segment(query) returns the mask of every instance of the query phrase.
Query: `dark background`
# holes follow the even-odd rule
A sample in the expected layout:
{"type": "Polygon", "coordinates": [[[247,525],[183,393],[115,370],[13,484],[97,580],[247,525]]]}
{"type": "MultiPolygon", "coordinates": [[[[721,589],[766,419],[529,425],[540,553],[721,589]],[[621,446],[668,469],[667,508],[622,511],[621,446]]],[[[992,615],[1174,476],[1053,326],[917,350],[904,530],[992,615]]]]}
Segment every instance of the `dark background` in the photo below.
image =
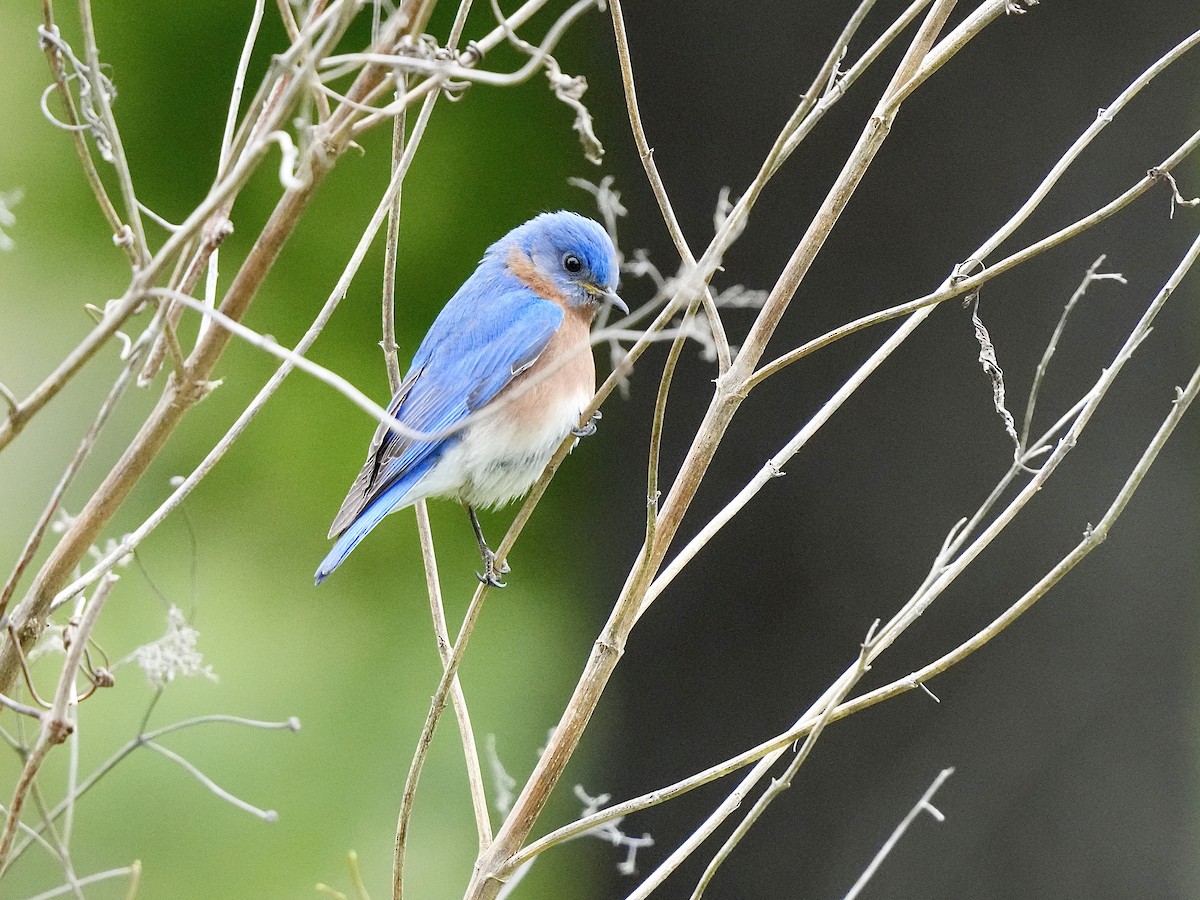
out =
{"type": "MultiPolygon", "coordinates": [[[[706,898],[841,897],[942,767],[957,767],[934,801],[948,821],[919,817],[863,896],[885,898],[1197,897],[1195,674],[1198,511],[1195,421],[1178,431],[1109,539],[1013,629],[931,685],[941,705],[916,691],[830,727],[796,780],[730,857],[706,898]]],[[[952,522],[971,514],[1007,465],[1011,451],[977,362],[969,312],[953,302],[938,310],[678,580],[640,624],[619,672],[622,728],[607,739],[610,754],[637,762],[613,791],[623,797],[671,782],[786,728],[849,662],[872,619],[889,617],[920,583],[952,522]]],[[[1189,4],[1050,3],[995,24],[904,106],[892,134],[791,305],[766,358],[862,314],[925,294],[1009,217],[1101,107],[1197,24],[1189,4]]],[[[719,187],[746,185],[852,5],[706,3],[683,15],[670,4],[637,4],[626,11],[642,108],[658,165],[693,248],[705,245],[719,187]]],[[[1043,493],[866,678],[869,687],[903,676],[966,639],[1034,584],[1103,513],[1197,359],[1195,277],[1169,307],[1078,447],[1043,493]]],[[[1034,431],[1046,428],[1095,379],[1197,231],[1194,213],[1167,220],[1167,194],[1157,192],[1116,219],[984,288],[981,309],[1006,375],[1010,407],[1021,417],[1032,374],[1066,299],[1099,253],[1130,283],[1097,282],[1077,309],[1044,385],[1034,431]]],[[[1070,222],[1120,193],[1194,130],[1200,59],[1193,55],[1120,115],[996,259],[1070,222]]],[[[899,48],[833,111],[765,192],[719,280],[769,288],[839,169],[900,53],[899,48]]],[[[731,430],[683,530],[685,540],[741,487],[891,331],[885,326],[820,353],[767,382],[731,430]]],[[[691,357],[674,382],[664,457],[676,464],[709,398],[710,369],[691,357]]],[[[669,850],[694,829],[725,794],[714,786],[632,819],[669,850]]],[[[634,554],[640,482],[614,469],[605,527],[634,554]]],[[[623,446],[642,446],[655,383],[638,381],[631,414],[604,420],[623,446]]],[[[666,251],[647,191],[632,190],[630,237],[666,251]]],[[[702,852],[674,878],[663,897],[688,897],[707,859],[702,852]]],[[[728,315],[733,341],[743,334],[749,315],[728,315]]]]}
{"type": "MultiPolygon", "coordinates": [[[[916,691],[829,727],[798,777],[730,857],[707,898],[841,897],[942,767],[957,769],[934,801],[948,821],[920,816],[862,896],[878,898],[1185,898],[1198,896],[1195,650],[1200,498],[1195,414],[1180,427],[1108,540],[1013,629],[930,685],[941,704],[916,691]]],[[[106,612],[101,637],[114,659],[161,633],[163,599],[189,610],[220,681],[173,684],[152,724],[212,711],[305,722],[298,736],[235,731],[182,732],[171,745],[239,796],[281,812],[270,827],[223,805],[160,757],[134,754],[79,807],[74,859],[81,874],[144,859],[143,897],[309,897],[318,879],[348,890],[343,855],[356,848],[373,897],[387,892],[398,794],[438,673],[411,515],[393,516],[319,592],[310,586],[328,526],[374,426],[328,388],[296,374],[186,506],[145,545],[106,612]]],[[[672,782],[787,728],[853,659],[871,621],[889,617],[921,582],[950,525],[978,507],[1012,456],[979,366],[969,313],[953,302],[939,309],[666,592],[639,626],[539,833],[575,814],[571,783],[620,800],[672,782]]],[[[1011,215],[1096,113],[1198,23],[1194,2],[1045,2],[1027,15],[998,21],[913,96],[784,318],[767,358],[859,315],[927,293],[1011,215]]],[[[566,111],[537,78],[514,92],[473,88],[459,104],[440,104],[405,186],[398,314],[402,361],[491,240],[542,209],[592,206],[565,178],[612,174],[630,213],[621,226],[623,250],[644,246],[667,272],[674,254],[629,137],[607,17],[585,16],[556,53],[565,71],[588,76],[588,103],[608,152],[600,171],[583,162],[566,111]]],[[[479,736],[494,734],[505,766],[523,779],[568,695],[641,543],[648,422],[665,346],[639,363],[629,399],[611,398],[599,433],[576,449],[513,555],[513,584],[490,600],[462,673],[479,736]]],[[[743,190],[853,8],[852,3],[628,3],[625,9],[646,129],[685,232],[698,253],[708,241],[719,189],[743,190]]],[[[23,187],[13,253],[0,255],[0,378],[22,395],[86,332],[80,305],[120,294],[128,278],[82,180],[69,140],[42,120],[36,102],[48,76],[34,37],[36,3],[0,9],[1,102],[12,138],[0,144],[0,190],[23,187]]],[[[865,688],[902,676],[959,644],[1019,597],[1101,516],[1198,360],[1195,274],[1168,306],[1067,461],[1021,517],[878,663],[865,688]]],[[[1074,315],[1043,389],[1035,431],[1046,427],[1093,383],[1195,235],[1200,210],[1169,211],[1163,186],[1105,225],[986,286],[981,303],[1017,416],[1061,307],[1099,254],[1130,283],[1095,283],[1074,315]]],[[[199,7],[128,1],[96,5],[102,52],[121,91],[116,110],[142,196],[169,219],[185,216],[209,185],[249,4],[228,0],[199,7]]],[[[336,167],[255,304],[248,324],[294,344],[332,286],[386,181],[388,134],[376,132],[336,167]]],[[[828,189],[903,51],[900,41],[827,117],[769,185],[715,283],[769,289],[828,189]]],[[[1099,138],[1003,252],[1022,247],[1110,200],[1181,143],[1196,127],[1200,57],[1193,54],[1144,92],[1099,138]]],[[[891,332],[887,325],[845,340],[769,380],[740,411],[681,530],[680,545],[726,502],[891,332]]],[[[114,355],[97,360],[0,458],[0,557],[12,559],[117,368],[114,355]]],[[[458,897],[475,851],[456,734],[449,718],[441,727],[416,811],[411,897],[458,897]]],[[[259,351],[235,343],[219,367],[226,384],[191,415],[112,528],[133,529],[165,496],[169,476],[190,471],[274,368],[259,351]]],[[[377,247],[312,356],[382,399],[377,247]]],[[[517,897],[620,897],[635,883],[615,873],[613,849],[588,839],[540,859],[517,897]]],[[[84,770],[133,735],[150,693],[133,669],[118,671],[118,689],[84,705],[84,770]]],[[[657,840],[637,858],[643,876],[690,834],[734,785],[729,780],[630,818],[622,827],[657,840]]],[[[710,397],[713,367],[688,348],[671,391],[662,469],[673,474],[710,397]]],[[[432,506],[450,621],[459,620],[473,583],[474,541],[458,508],[432,506]]],[[[158,387],[128,399],[67,504],[75,510],[146,414],[158,387]]],[[[227,281],[279,190],[268,171],[240,199],[221,271],[227,281]]],[[[5,880],[18,897],[59,884],[57,866],[31,854],[5,880]]],[[[687,897],[728,825],[660,891],[662,898],[687,897]]],[[[881,0],[849,57],[854,58],[904,4],[881,0]]],[[[258,67],[282,44],[269,7],[258,67]]],[[[731,341],[741,342],[753,313],[727,312],[731,341]]],[[[1185,195],[1200,191],[1194,163],[1178,171],[1185,195]]],[[[487,4],[478,4],[467,36],[486,30],[487,4]]],[[[639,303],[649,287],[627,279],[622,294],[639,303]]],[[[430,29],[444,35],[452,9],[443,3],[430,29]]],[[[510,521],[505,511],[484,518],[490,535],[510,521]]],[[[518,61],[500,51],[487,62],[503,69],[518,61]]]]}

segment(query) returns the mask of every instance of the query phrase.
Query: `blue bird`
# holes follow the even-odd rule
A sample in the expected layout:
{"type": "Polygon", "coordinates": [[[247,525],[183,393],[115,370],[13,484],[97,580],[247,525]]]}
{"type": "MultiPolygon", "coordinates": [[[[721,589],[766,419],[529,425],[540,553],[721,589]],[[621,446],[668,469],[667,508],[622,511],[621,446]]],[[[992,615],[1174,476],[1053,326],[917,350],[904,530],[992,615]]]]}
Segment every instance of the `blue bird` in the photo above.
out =
{"type": "Polygon", "coordinates": [[[329,537],[338,539],[314,575],[317,584],[324,580],[386,515],[430,497],[451,498],[465,505],[483,557],[482,581],[502,588],[501,569],[485,540],[474,509],[503,505],[527,493],[567,434],[592,434],[593,421],[580,428],[579,419],[596,391],[595,365],[590,346],[590,325],[600,305],[607,302],[627,313],[628,309],[615,292],[619,271],[616,250],[602,225],[568,210],[539,215],[508,233],[489,248],[478,266],[444,307],[428,331],[388,409],[399,422],[426,437],[400,436],[383,424],[376,430],[365,461],[330,528],[329,537]]]}

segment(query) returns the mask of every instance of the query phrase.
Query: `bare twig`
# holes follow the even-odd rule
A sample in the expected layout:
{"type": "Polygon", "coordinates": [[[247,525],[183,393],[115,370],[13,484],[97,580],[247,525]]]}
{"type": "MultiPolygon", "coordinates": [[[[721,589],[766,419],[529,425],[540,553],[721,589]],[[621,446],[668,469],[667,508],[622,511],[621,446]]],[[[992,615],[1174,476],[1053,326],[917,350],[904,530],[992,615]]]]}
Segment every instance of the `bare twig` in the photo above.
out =
{"type": "Polygon", "coordinates": [[[932,803],[933,796],[954,772],[953,767],[942,770],[916,804],[902,820],[846,895],[845,900],[853,900],[858,897],[862,890],[909,827],[921,812],[927,812],[939,822],[944,821],[944,816],[932,803]]]}
{"type": "Polygon", "coordinates": [[[43,0],[43,30],[39,32],[52,72],[55,84],[66,113],[65,127],[72,135],[74,146],[86,179],[96,199],[100,209],[112,230],[115,244],[123,250],[134,265],[138,263],[137,251],[131,240],[126,239],[127,234],[131,234],[110,199],[94,163],[86,138],[87,128],[81,124],[77,107],[70,89],[69,78],[63,63],[64,45],[54,20],[52,0],[43,0]]]}
{"type": "Polygon", "coordinates": [[[23,573],[39,547],[66,491],[89,454],[101,430],[132,381],[140,358],[138,354],[133,353],[102,404],[96,416],[52,493],[27,540],[9,577],[0,593],[0,620],[4,616],[13,593],[23,573]]]}
{"type": "MultiPolygon", "coordinates": [[[[672,239],[685,267],[695,267],[696,260],[682,232],[653,157],[653,150],[650,146],[643,126],[635,89],[627,37],[620,0],[609,0],[628,114],[636,146],[649,182],[672,239]]],[[[721,318],[708,285],[704,285],[701,295],[703,304],[717,352],[719,373],[723,375],[728,370],[731,358],[729,344],[721,318]]]]}
{"type": "Polygon", "coordinates": [[[119,577],[109,573],[99,583],[78,624],[67,652],[51,708],[41,716],[41,727],[37,741],[25,760],[25,764],[10,801],[3,831],[0,835],[0,875],[7,868],[12,847],[25,798],[43,762],[52,747],[65,741],[73,728],[74,708],[76,701],[76,689],[75,680],[92,630],[108,596],[119,577]]]}
{"type": "Polygon", "coordinates": [[[1100,273],[1099,270],[1107,257],[1101,254],[1086,272],[1083,279],[1065,306],[1050,340],[1036,369],[1028,399],[1018,446],[1022,448],[1026,448],[1041,385],[1065,328],[1066,322],[1075,306],[1084,296],[1088,288],[1094,281],[1111,280],[1126,284],[1124,276],[1118,273],[1100,273]]]}
{"type": "MultiPolygon", "coordinates": [[[[807,759],[826,724],[830,721],[832,713],[868,670],[868,660],[879,623],[877,619],[871,626],[860,648],[855,665],[833,684],[813,707],[821,711],[817,723],[807,735],[803,744],[781,778],[773,779],[769,787],[756,801],[707,866],[692,895],[692,900],[699,900],[720,866],[774,799],[789,787],[799,769],[807,759]]],[[[736,810],[760,777],[774,764],[774,757],[764,760],[688,838],[630,895],[629,900],[643,900],[656,888],[731,814],[736,810]]]]}
{"type": "Polygon", "coordinates": [[[111,86],[102,75],[90,0],[78,0],[78,5],[85,55],[88,65],[84,74],[91,83],[91,94],[97,104],[110,151],[106,157],[114,166],[125,207],[125,219],[132,232],[133,248],[136,255],[135,266],[140,267],[150,259],[150,253],[141,218],[141,212],[128,162],[112,108],[111,86]]]}
{"type": "MultiPolygon", "coordinates": [[[[135,897],[140,877],[141,865],[136,861],[132,865],[103,871],[79,878],[75,882],[75,886],[81,888],[102,882],[129,876],[131,884],[126,896],[127,900],[131,900],[135,897]]],[[[73,885],[67,884],[41,893],[27,899],[30,900],[48,900],[65,895],[73,890],[73,885]]]]}
{"type": "MultiPolygon", "coordinates": [[[[209,714],[182,720],[147,732],[144,720],[141,733],[129,741],[98,767],[65,798],[44,816],[44,823],[54,821],[70,811],[74,803],[91,789],[120,763],[147,741],[155,741],[170,733],[205,724],[229,724],[265,730],[285,730],[295,732],[300,729],[300,721],[294,717],[284,721],[264,721],[222,714],[209,714]]],[[[17,859],[38,836],[36,831],[29,829],[28,840],[14,848],[11,861],[17,859]]]]}

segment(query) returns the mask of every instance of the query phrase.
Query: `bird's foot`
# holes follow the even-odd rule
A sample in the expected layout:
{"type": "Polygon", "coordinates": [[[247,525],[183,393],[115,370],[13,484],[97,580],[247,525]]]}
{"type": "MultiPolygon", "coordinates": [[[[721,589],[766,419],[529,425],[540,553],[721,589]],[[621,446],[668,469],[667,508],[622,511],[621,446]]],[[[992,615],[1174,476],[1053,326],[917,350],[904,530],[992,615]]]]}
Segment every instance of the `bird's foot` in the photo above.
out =
{"type": "Polygon", "coordinates": [[[571,429],[571,434],[577,437],[587,437],[593,435],[597,429],[597,423],[602,417],[601,410],[596,410],[584,425],[571,429]]]}
{"type": "Polygon", "coordinates": [[[501,581],[499,576],[509,573],[511,569],[506,562],[497,563],[495,553],[489,549],[484,549],[483,554],[484,572],[476,574],[481,583],[498,588],[506,588],[506,582],[501,581]]]}

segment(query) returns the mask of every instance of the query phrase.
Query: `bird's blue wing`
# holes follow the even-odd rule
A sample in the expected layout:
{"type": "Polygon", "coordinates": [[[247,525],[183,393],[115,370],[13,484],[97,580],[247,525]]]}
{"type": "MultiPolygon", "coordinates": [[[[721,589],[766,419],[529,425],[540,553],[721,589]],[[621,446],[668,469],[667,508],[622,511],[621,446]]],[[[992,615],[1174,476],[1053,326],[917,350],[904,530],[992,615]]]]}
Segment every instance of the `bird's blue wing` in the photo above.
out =
{"type": "Polygon", "coordinates": [[[406,427],[431,436],[427,439],[399,435],[382,425],[377,431],[364,466],[351,488],[331,528],[330,537],[342,534],[383,494],[388,494],[388,512],[407,490],[392,490],[403,482],[415,482],[446,449],[459,440],[459,433],[443,434],[496,396],[510,381],[538,358],[564,319],[560,306],[542,299],[522,285],[500,290],[494,281],[471,278],[440,313],[414,357],[412,365],[388,410],[406,427]]]}

